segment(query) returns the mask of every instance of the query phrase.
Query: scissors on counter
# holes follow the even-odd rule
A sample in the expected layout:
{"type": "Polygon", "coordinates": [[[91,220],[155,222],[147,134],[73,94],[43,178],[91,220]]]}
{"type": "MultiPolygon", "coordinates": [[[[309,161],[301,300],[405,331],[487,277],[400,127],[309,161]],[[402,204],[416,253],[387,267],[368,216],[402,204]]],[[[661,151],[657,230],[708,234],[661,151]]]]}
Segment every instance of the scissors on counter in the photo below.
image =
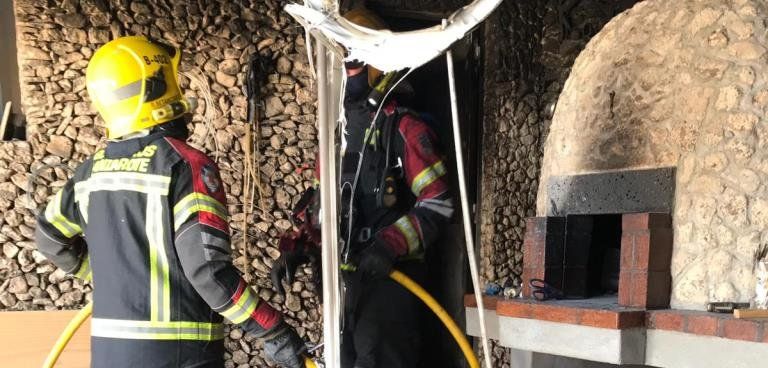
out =
{"type": "Polygon", "coordinates": [[[541,279],[531,279],[529,283],[532,290],[532,294],[535,299],[539,301],[543,301],[555,299],[560,299],[564,298],[564,294],[561,290],[551,286],[545,281],[541,279]]]}

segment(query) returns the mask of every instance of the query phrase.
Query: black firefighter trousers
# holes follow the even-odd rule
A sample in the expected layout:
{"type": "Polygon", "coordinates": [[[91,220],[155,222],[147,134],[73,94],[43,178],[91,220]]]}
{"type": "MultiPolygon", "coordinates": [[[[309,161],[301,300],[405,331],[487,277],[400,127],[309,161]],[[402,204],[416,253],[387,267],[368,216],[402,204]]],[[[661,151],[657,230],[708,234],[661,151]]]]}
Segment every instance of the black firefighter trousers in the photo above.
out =
{"type": "MultiPolygon", "coordinates": [[[[342,357],[341,368],[419,368],[420,355],[422,346],[422,324],[425,308],[420,300],[401,285],[389,278],[371,281],[360,280],[356,274],[350,274],[345,277],[346,294],[345,299],[345,327],[343,332],[341,349],[342,357]]],[[[418,282],[423,281],[424,267],[423,262],[401,262],[394,266],[418,282]]]]}

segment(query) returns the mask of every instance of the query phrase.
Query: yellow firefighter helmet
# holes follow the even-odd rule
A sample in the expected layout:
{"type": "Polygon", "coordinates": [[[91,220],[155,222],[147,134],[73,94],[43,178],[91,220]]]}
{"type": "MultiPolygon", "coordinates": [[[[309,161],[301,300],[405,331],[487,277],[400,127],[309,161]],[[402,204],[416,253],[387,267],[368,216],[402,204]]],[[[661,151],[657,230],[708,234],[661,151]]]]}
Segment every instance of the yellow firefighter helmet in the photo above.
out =
{"type": "MultiPolygon", "coordinates": [[[[344,18],[353,23],[360,26],[376,30],[387,29],[388,27],[382,19],[364,6],[358,6],[345,13],[344,18]]],[[[381,76],[382,72],[375,68],[368,66],[368,80],[370,86],[374,86],[379,77],[381,76]]]]}
{"type": "Polygon", "coordinates": [[[86,73],[86,84],[89,95],[96,109],[105,121],[108,139],[116,139],[173,120],[192,110],[192,103],[183,97],[178,84],[177,75],[180,58],[179,50],[171,47],[154,43],[142,36],[130,36],[115,39],[105,44],[95,52],[88,65],[86,73]]]}

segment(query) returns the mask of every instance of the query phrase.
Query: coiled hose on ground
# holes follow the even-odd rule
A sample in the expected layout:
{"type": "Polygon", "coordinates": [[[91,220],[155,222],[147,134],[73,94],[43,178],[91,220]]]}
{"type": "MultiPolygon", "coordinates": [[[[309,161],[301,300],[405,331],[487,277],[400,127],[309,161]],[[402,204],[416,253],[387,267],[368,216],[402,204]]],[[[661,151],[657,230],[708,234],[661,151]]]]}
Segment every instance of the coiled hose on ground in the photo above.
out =
{"type": "MultiPolygon", "coordinates": [[[[468,361],[470,368],[480,368],[479,362],[475,356],[471,346],[462,331],[439,303],[424,289],[418,284],[400,271],[395,270],[388,276],[407,289],[425,303],[430,309],[441,321],[449,331],[459,346],[468,361]]],[[[49,354],[43,366],[45,368],[52,368],[58,359],[64,349],[74,334],[82,324],[92,313],[92,303],[88,303],[69,323],[59,337],[49,354]]],[[[317,366],[311,359],[307,358],[304,365],[308,368],[313,368],[317,366]]]]}

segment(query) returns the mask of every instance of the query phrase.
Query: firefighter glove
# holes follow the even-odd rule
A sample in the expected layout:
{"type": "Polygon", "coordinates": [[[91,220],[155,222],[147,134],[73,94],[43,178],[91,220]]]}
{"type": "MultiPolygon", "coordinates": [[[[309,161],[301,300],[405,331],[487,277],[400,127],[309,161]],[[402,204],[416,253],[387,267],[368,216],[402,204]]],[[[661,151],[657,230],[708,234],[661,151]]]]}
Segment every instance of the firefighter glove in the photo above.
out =
{"type": "Polygon", "coordinates": [[[303,355],[306,350],[305,342],[301,339],[293,328],[283,321],[281,324],[275,327],[273,331],[264,336],[264,351],[267,359],[275,363],[284,368],[304,368],[303,355]]]}
{"type": "Polygon", "coordinates": [[[275,262],[271,270],[270,275],[273,286],[280,295],[285,295],[285,289],[282,282],[285,281],[289,284],[293,283],[296,270],[299,266],[310,261],[310,259],[306,254],[305,249],[305,240],[301,237],[291,234],[280,239],[280,245],[281,255],[275,262]]]}
{"type": "Polygon", "coordinates": [[[387,277],[391,272],[396,258],[396,254],[392,248],[382,240],[375,240],[371,245],[361,252],[358,264],[358,271],[362,272],[365,277],[372,279],[379,279],[387,277]]]}

